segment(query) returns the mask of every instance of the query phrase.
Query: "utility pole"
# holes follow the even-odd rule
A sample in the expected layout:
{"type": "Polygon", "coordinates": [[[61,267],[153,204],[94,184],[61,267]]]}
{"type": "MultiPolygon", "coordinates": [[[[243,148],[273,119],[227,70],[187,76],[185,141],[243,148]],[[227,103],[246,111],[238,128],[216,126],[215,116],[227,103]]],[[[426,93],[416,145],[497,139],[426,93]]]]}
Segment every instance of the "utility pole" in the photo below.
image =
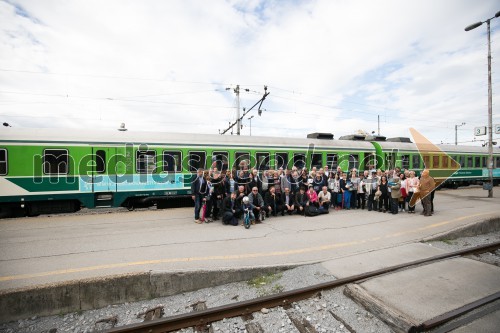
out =
{"type": "Polygon", "coordinates": [[[378,117],[378,136],[380,136],[380,115],[376,116],[378,117]]]}
{"type": "Polygon", "coordinates": [[[254,118],[254,115],[253,115],[247,119],[250,121],[250,136],[252,136],[252,118],[254,118]]]}
{"type": "Polygon", "coordinates": [[[459,125],[455,125],[455,144],[456,146],[458,142],[457,141],[457,131],[458,127],[460,127],[466,125],[466,124],[467,123],[463,122],[459,125]]]}
{"type": "MultiPolygon", "coordinates": [[[[223,135],[231,129],[236,125],[237,127],[237,135],[240,135],[241,126],[241,122],[246,115],[254,108],[258,105],[258,113],[259,117],[262,113],[261,107],[265,98],[270,94],[267,90],[267,86],[264,86],[264,94],[261,99],[254,104],[250,109],[246,110],[243,107],[243,113],[240,117],[240,103],[239,96],[240,88],[238,84],[234,90],[237,96],[237,118],[235,122],[229,124],[229,127],[224,130],[223,131],[219,130],[219,134],[223,135]]],[[[244,89],[246,92],[251,91],[248,89],[244,89]]],[[[227,91],[231,88],[226,88],[227,91]]]]}
{"type": "Polygon", "coordinates": [[[237,135],[240,135],[241,126],[240,113],[240,96],[239,98],[240,90],[239,86],[238,84],[234,90],[234,91],[236,95],[237,103],[237,135]]]}

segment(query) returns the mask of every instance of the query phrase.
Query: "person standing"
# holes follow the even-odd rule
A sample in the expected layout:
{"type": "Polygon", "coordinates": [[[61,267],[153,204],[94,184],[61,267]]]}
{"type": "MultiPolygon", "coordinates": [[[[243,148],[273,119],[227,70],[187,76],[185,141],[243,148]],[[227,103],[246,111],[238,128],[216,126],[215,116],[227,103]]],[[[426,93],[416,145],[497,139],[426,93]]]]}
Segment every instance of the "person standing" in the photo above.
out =
{"type": "Polygon", "coordinates": [[[400,192],[401,186],[401,182],[399,177],[394,177],[392,182],[390,183],[391,193],[391,204],[390,206],[392,215],[393,214],[398,214],[399,198],[400,200],[401,194],[401,190],[400,192]]]}
{"type": "Polygon", "coordinates": [[[431,192],[435,189],[435,182],[433,178],[429,174],[429,170],[424,168],[421,175],[419,189],[420,189],[420,193],[423,209],[422,215],[427,216],[432,216],[431,196],[431,192]]]}
{"type": "Polygon", "coordinates": [[[203,201],[208,194],[208,186],[207,182],[204,177],[204,172],[201,168],[197,170],[197,175],[196,179],[192,182],[191,187],[192,198],[195,204],[194,211],[195,219],[195,223],[202,223],[200,220],[200,210],[202,206],[203,201]]]}
{"type": "Polygon", "coordinates": [[[409,173],[409,177],[407,180],[408,194],[407,198],[408,206],[408,213],[415,213],[415,205],[411,206],[410,204],[411,200],[414,195],[418,195],[419,184],[419,180],[415,175],[415,171],[411,170],[409,173]]]}

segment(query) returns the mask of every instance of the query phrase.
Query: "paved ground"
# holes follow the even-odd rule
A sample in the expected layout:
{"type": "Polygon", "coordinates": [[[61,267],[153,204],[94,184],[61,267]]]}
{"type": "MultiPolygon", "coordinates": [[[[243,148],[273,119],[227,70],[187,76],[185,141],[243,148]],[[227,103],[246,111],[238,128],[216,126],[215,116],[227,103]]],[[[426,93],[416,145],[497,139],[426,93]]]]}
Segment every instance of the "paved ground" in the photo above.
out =
{"type": "Polygon", "coordinates": [[[433,217],[424,217],[418,214],[422,210],[419,204],[416,214],[401,213],[396,215],[358,210],[336,212],[312,218],[298,216],[270,218],[248,230],[241,227],[224,226],[217,222],[200,225],[193,223],[192,208],[122,212],[104,214],[72,215],[0,220],[0,290],[123,273],[151,271],[176,271],[298,264],[318,262],[419,241],[424,238],[491,217],[500,217],[500,196],[496,187],[495,198],[488,199],[486,192],[479,188],[464,188],[457,190],[445,190],[437,192],[435,200],[436,212],[433,217]]]}

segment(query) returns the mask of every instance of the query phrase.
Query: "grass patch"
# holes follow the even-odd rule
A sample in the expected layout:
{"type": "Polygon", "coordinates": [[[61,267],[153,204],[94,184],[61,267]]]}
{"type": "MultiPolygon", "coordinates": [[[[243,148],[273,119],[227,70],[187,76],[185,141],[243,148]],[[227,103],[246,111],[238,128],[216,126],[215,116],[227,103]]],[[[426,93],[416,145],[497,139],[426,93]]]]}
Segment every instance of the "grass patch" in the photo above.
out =
{"type": "Polygon", "coordinates": [[[284,286],[283,286],[276,282],[282,277],[282,273],[275,274],[269,274],[257,277],[247,282],[248,285],[257,289],[257,293],[258,297],[262,297],[283,292],[285,290],[284,286]]]}
{"type": "Polygon", "coordinates": [[[446,239],[445,239],[441,240],[441,241],[449,245],[453,245],[455,244],[452,240],[446,239]]]}
{"type": "Polygon", "coordinates": [[[282,277],[282,273],[277,273],[279,274],[269,274],[257,277],[247,282],[248,285],[255,288],[261,288],[265,286],[267,286],[278,280],[282,277]]]}

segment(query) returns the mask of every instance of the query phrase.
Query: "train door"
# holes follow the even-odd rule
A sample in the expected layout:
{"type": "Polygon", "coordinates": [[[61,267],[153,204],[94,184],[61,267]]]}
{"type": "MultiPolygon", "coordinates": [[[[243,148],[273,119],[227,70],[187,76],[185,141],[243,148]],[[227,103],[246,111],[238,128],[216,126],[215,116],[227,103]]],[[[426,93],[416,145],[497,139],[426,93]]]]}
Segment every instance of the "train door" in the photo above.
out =
{"type": "Polygon", "coordinates": [[[113,193],[115,193],[117,189],[117,177],[115,168],[116,160],[116,148],[96,147],[92,147],[92,157],[94,160],[92,172],[92,190],[95,194],[95,207],[111,207],[113,200],[113,193]]]}

